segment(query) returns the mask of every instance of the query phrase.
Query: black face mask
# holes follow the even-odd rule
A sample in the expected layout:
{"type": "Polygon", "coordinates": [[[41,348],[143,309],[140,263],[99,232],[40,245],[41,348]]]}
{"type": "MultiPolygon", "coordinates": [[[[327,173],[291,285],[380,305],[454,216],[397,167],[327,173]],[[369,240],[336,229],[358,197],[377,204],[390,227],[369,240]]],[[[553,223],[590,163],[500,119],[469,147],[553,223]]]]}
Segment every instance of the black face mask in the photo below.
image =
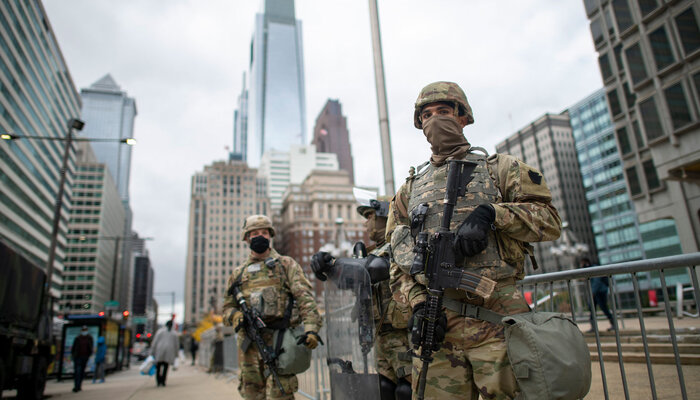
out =
{"type": "Polygon", "coordinates": [[[251,239],[251,242],[249,246],[251,250],[259,254],[261,254],[265,252],[269,247],[270,243],[269,239],[268,239],[263,236],[256,236],[251,239]]]}

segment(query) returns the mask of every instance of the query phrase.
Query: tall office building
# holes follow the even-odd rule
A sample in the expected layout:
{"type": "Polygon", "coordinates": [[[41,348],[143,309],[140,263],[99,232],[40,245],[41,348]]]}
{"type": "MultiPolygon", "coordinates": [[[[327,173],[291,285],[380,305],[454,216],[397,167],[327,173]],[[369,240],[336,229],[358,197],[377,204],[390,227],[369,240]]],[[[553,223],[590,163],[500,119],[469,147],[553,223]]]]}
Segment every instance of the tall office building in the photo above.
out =
{"type": "Polygon", "coordinates": [[[645,257],[636,213],[625,183],[621,158],[618,151],[612,124],[609,115],[604,89],[600,89],[568,109],[585,193],[600,265],[641,259],[645,257]]]}
{"type": "MultiPolygon", "coordinates": [[[[97,161],[89,143],[78,142],[76,170],[72,196],[73,202],[69,216],[66,254],[60,305],[61,311],[66,314],[94,314],[105,309],[105,302],[118,300],[118,286],[121,270],[117,268],[119,244],[125,221],[125,210],[111,175],[105,164],[97,161]]],[[[120,309],[125,309],[123,302],[120,309]]]]}
{"type": "MultiPolygon", "coordinates": [[[[568,222],[568,228],[574,235],[579,244],[587,244],[589,254],[595,258],[595,246],[577,156],[574,140],[567,112],[560,114],[546,114],[531,123],[496,146],[497,153],[509,153],[542,172],[552,195],[552,203],[557,209],[563,222],[568,222]]],[[[561,257],[550,252],[554,242],[533,243],[536,250],[535,254],[540,268],[539,273],[570,269],[577,266],[571,265],[570,257],[561,257]]]]}
{"type": "Polygon", "coordinates": [[[318,153],[314,145],[306,146],[292,146],[288,151],[269,151],[264,154],[261,163],[259,172],[261,176],[265,177],[267,181],[268,196],[270,199],[272,212],[278,212],[282,206],[283,196],[289,184],[300,184],[312,170],[321,170],[336,171],[340,168],[336,154],[330,153],[318,153]]]}
{"type": "Polygon", "coordinates": [[[592,38],[599,57],[599,64],[628,190],[632,199],[641,224],[654,222],[658,225],[645,225],[641,228],[647,257],[666,252],[664,238],[649,232],[663,230],[680,238],[683,253],[700,251],[700,132],[700,56],[700,2],[692,0],[672,1],[650,0],[641,1],[619,0],[610,1],[584,0],[585,10],[589,19],[592,38]]]}
{"type": "Polygon", "coordinates": [[[334,242],[339,224],[341,221],[345,239],[351,244],[362,240],[368,247],[370,243],[364,224],[365,219],[356,212],[357,203],[353,193],[353,185],[346,171],[313,170],[300,184],[290,184],[285,193],[281,212],[282,222],[279,230],[284,233],[278,250],[284,254],[293,258],[302,265],[307,277],[315,288],[317,297],[321,296],[322,285],[315,284],[315,277],[310,268],[311,257],[325,245],[334,242]]]}
{"type": "Polygon", "coordinates": [[[230,159],[232,160],[247,161],[248,121],[248,90],[246,86],[246,77],[244,72],[242,82],[242,90],[237,100],[237,108],[234,112],[234,121],[233,150],[230,159]]]}
{"type": "MultiPolygon", "coordinates": [[[[82,106],[82,117],[85,122],[84,134],[88,137],[110,139],[124,139],[134,137],[134,122],[137,112],[135,100],[127,95],[115,81],[111,75],[107,74],[89,87],[81,90],[82,106]]],[[[132,291],[131,287],[133,271],[132,242],[130,238],[132,231],[132,214],[129,201],[129,188],[132,146],[126,146],[116,140],[109,142],[92,142],[97,160],[105,164],[117,185],[118,191],[126,210],[124,230],[119,236],[123,237],[120,250],[121,256],[117,299],[121,307],[129,308],[132,291]]]]}
{"type": "Polygon", "coordinates": [[[131,310],[136,331],[135,333],[153,332],[154,322],[158,319],[154,307],[153,298],[154,271],[150,259],[147,253],[143,253],[135,257],[134,268],[133,300],[131,310]]]}
{"type": "Polygon", "coordinates": [[[306,145],[305,90],[301,22],[295,18],[295,9],[294,0],[263,0],[261,13],[256,14],[255,29],[251,45],[249,99],[248,103],[247,160],[251,166],[258,166],[263,154],[269,150],[286,151],[293,145],[306,145]]]}
{"type": "MultiPolygon", "coordinates": [[[[118,139],[133,138],[134,119],[137,113],[135,100],[127,95],[114,80],[111,75],[107,74],[89,87],[81,89],[82,106],[82,119],[86,124],[83,132],[85,136],[93,138],[118,139]]],[[[119,193],[122,199],[128,203],[129,197],[129,186],[132,146],[122,146],[120,142],[93,142],[93,148],[98,160],[106,164],[113,178],[117,184],[119,193]]]]}
{"type": "MultiPolygon", "coordinates": [[[[64,60],[47,15],[40,1],[7,2],[3,1],[0,6],[0,132],[22,136],[39,136],[57,140],[24,139],[0,140],[0,240],[39,266],[45,268],[47,263],[64,146],[61,140],[67,136],[67,122],[72,118],[78,118],[80,113],[80,99],[64,60]]],[[[53,297],[59,297],[64,263],[72,183],[75,166],[74,154],[71,150],[66,183],[51,285],[53,297]]]]}
{"type": "Polygon", "coordinates": [[[185,283],[185,323],[194,324],[212,309],[221,312],[223,298],[227,289],[226,283],[234,268],[246,260],[250,251],[247,244],[241,240],[241,229],[246,217],[255,214],[268,214],[270,208],[265,178],[259,178],[257,169],[249,168],[245,162],[237,161],[218,161],[192,176],[185,283]]]}
{"type": "Polygon", "coordinates": [[[347,171],[350,177],[351,183],[354,183],[354,170],[346,118],[342,113],[341,105],[338,100],[334,100],[328,99],[323,109],[316,120],[312,142],[318,151],[324,153],[336,153],[338,160],[340,169],[347,171]]]}

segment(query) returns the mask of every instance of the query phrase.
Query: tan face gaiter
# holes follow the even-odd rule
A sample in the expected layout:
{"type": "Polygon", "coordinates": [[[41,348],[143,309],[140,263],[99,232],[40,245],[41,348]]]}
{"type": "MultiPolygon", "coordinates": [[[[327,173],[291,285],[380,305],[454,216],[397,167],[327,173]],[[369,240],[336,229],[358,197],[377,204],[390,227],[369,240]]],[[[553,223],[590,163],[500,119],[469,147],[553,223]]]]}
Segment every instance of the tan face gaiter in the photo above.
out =
{"type": "Polygon", "coordinates": [[[423,125],[423,132],[431,146],[432,154],[430,161],[435,166],[440,166],[449,158],[461,159],[466,154],[470,147],[469,143],[464,136],[462,127],[454,117],[450,116],[438,116],[437,115],[428,119],[423,125]]]}

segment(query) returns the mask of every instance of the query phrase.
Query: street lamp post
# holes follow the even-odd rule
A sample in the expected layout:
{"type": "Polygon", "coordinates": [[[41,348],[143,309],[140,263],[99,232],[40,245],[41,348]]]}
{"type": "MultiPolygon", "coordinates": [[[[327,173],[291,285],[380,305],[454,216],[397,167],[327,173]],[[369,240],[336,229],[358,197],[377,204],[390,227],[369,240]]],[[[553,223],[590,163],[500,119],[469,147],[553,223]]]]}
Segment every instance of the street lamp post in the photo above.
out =
{"type": "Polygon", "coordinates": [[[62,161],[59,178],[59,182],[55,204],[50,242],[47,260],[46,273],[47,277],[44,289],[45,300],[50,319],[53,315],[52,297],[50,293],[58,238],[63,197],[65,190],[66,173],[68,168],[68,161],[72,147],[73,141],[108,142],[118,142],[130,145],[136,144],[134,138],[119,139],[97,138],[82,138],[73,136],[73,130],[81,131],[86,123],[76,118],[70,118],[67,123],[67,133],[66,137],[56,137],[25,135],[20,135],[12,133],[0,133],[0,139],[5,140],[19,140],[24,139],[39,140],[60,141],[64,141],[64,151],[62,157],[62,161]]]}

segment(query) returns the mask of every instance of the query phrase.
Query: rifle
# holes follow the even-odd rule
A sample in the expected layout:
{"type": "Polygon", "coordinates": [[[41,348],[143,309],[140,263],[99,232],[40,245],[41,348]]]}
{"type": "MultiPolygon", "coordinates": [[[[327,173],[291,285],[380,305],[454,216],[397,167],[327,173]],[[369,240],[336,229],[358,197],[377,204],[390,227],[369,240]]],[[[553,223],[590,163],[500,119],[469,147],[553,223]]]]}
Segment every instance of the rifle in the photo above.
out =
{"type": "Polygon", "coordinates": [[[425,316],[421,338],[419,359],[423,362],[418,381],[417,398],[423,400],[429,365],[436,345],[435,332],[438,317],[442,307],[442,300],[445,288],[455,288],[475,293],[485,298],[489,297],[495,287],[495,281],[456,267],[456,256],[453,246],[455,233],[450,231],[450,225],[457,196],[465,196],[467,184],[473,179],[472,174],[477,164],[469,161],[449,160],[448,165],[448,172],[442,222],[436,233],[429,234],[423,230],[428,207],[426,203],[420,204],[411,215],[412,229],[421,231],[416,235],[415,255],[410,271],[411,276],[424,272],[427,282],[427,296],[425,308],[425,316]]]}
{"type": "MultiPolygon", "coordinates": [[[[266,345],[262,335],[262,330],[266,325],[260,316],[258,311],[254,308],[249,307],[240,289],[238,282],[234,282],[228,290],[228,294],[233,296],[236,300],[241,311],[244,317],[243,327],[246,337],[254,343],[257,347],[268,373],[272,376],[283,395],[287,395],[280,381],[276,367],[276,361],[278,356],[272,348],[266,345]]],[[[236,331],[240,328],[236,326],[236,331]]]]}

